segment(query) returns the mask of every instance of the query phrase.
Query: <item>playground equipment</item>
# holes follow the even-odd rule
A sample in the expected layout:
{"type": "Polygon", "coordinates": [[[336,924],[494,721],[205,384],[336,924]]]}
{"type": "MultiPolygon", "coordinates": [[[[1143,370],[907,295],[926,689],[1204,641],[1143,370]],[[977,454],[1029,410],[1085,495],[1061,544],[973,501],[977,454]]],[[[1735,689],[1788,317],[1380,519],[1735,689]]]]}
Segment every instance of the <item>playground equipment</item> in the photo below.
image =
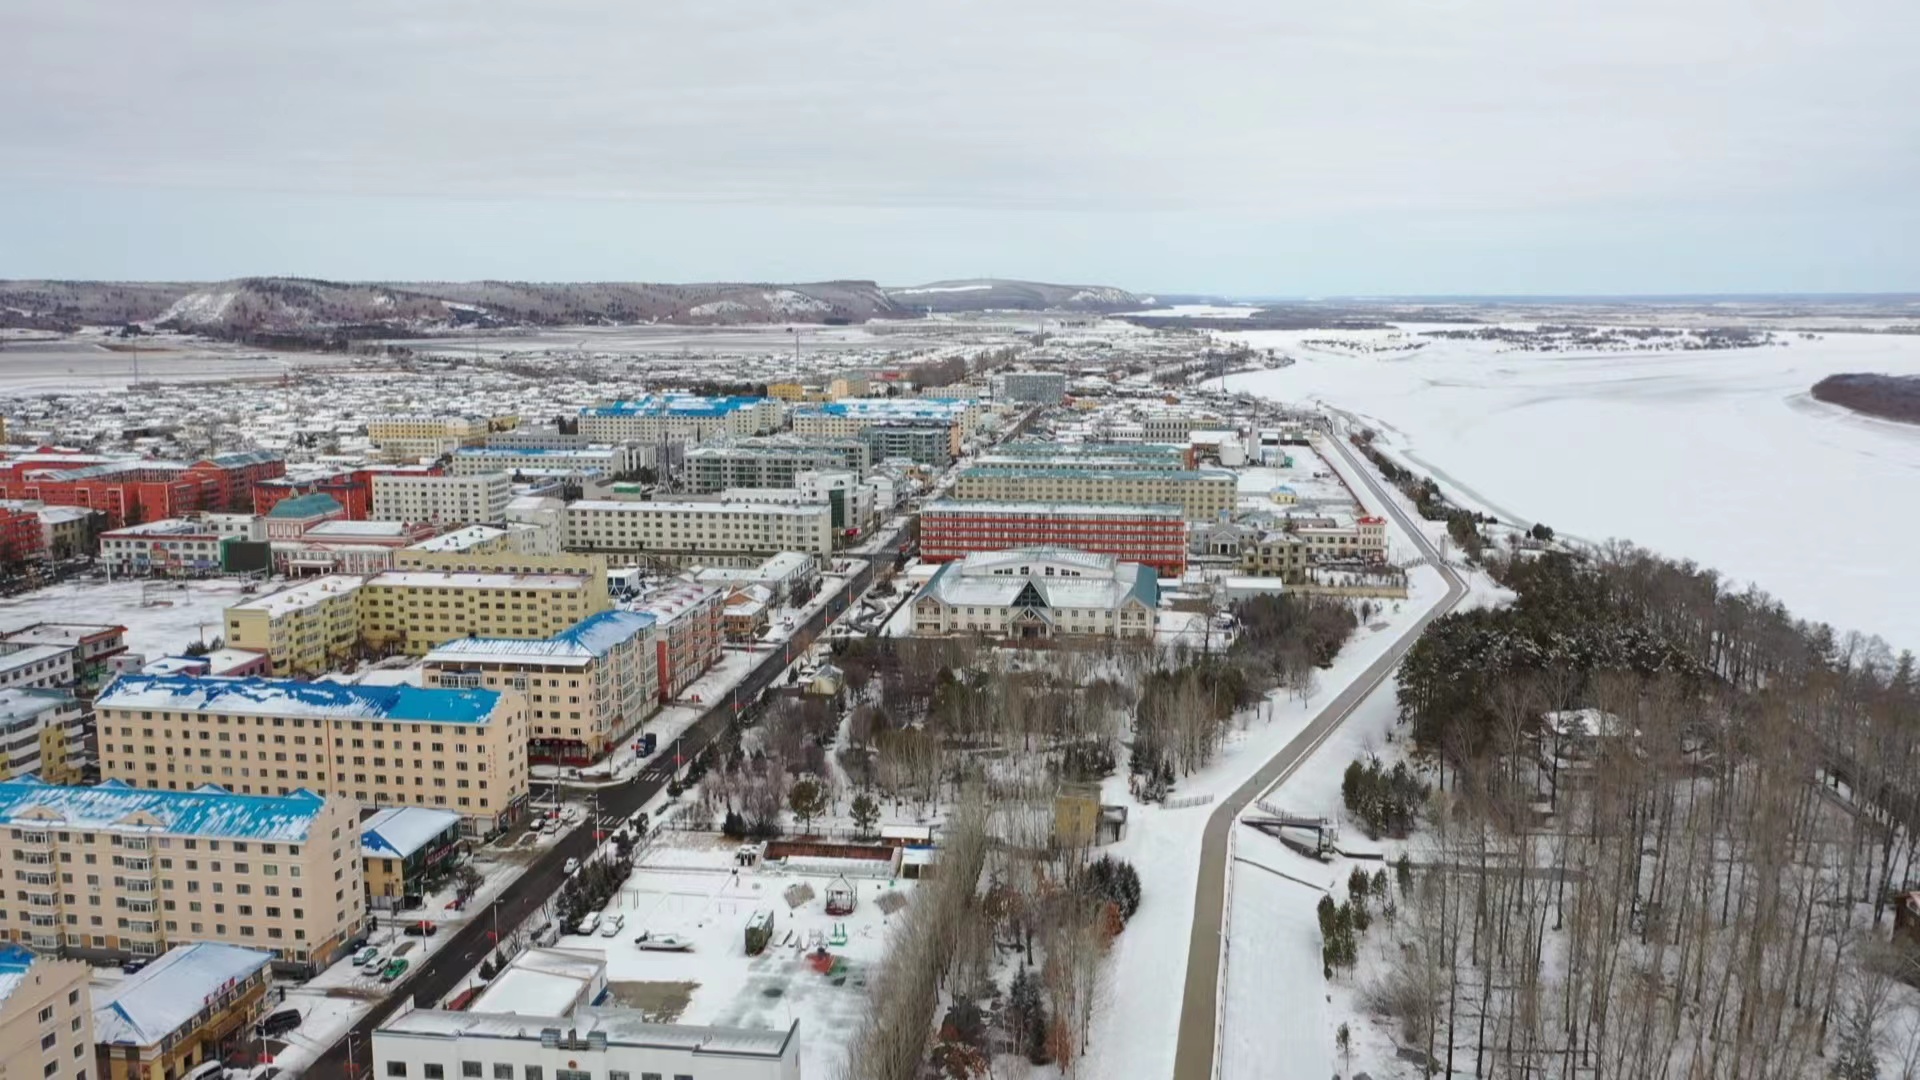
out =
{"type": "Polygon", "coordinates": [[[825,910],[830,915],[847,915],[852,913],[857,905],[857,893],[855,888],[844,876],[840,876],[826,886],[825,895],[825,910]]]}

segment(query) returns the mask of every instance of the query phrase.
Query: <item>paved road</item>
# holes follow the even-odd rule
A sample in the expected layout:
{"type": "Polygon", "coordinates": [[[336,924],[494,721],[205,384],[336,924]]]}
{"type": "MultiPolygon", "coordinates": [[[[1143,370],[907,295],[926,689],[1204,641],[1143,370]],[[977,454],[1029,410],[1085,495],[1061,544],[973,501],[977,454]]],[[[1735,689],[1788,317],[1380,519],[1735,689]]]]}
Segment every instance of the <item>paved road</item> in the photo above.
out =
{"type": "MultiPolygon", "coordinates": [[[[1447,580],[1448,590],[1442,602],[1411,626],[1393,646],[1332,700],[1313,721],[1246,782],[1218,804],[1205,825],[1200,869],[1195,891],[1195,906],[1175,1061],[1175,1080],[1210,1080],[1215,1075],[1218,998],[1229,833],[1240,812],[1270,786],[1292,774],[1390,674],[1429,622],[1452,609],[1466,593],[1465,584],[1429,545],[1419,527],[1402,512],[1362,462],[1340,439],[1328,439],[1372,492],[1374,501],[1395,519],[1447,580]]],[[[1273,973],[1276,978],[1320,976],[1315,973],[1273,973]]]]}
{"type": "MultiPolygon", "coordinates": [[[[595,847],[594,822],[585,821],[535,860],[488,908],[476,910],[466,923],[449,930],[453,938],[415,968],[397,992],[379,1004],[309,1067],[304,1075],[324,1080],[338,1080],[369,1075],[371,1032],[409,997],[429,1007],[456,991],[491,950],[496,923],[501,938],[508,938],[553,897],[562,878],[562,867],[567,858],[587,859],[595,847]]],[[[749,702],[778,676],[788,663],[783,650],[774,650],[749,672],[736,689],[714,704],[682,734],[679,753],[691,760],[729,723],[737,703],[749,702]]],[[[893,560],[904,537],[897,535],[874,554],[836,556],[864,562],[841,591],[794,632],[814,638],[845,611],[872,582],[876,562],[893,560]]],[[[620,821],[641,807],[667,785],[674,770],[653,767],[626,783],[597,789],[598,809],[603,820],[620,821]]],[[[670,746],[662,746],[662,755],[672,752],[670,746]]]]}

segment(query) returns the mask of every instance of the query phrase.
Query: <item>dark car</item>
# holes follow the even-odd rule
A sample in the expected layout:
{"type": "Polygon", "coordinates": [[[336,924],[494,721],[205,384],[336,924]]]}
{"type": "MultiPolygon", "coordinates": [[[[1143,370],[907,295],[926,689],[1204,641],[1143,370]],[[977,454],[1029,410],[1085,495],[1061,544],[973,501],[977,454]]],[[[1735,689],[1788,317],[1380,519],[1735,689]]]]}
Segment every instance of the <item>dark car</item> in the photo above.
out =
{"type": "Polygon", "coordinates": [[[437,933],[437,927],[433,922],[425,920],[408,922],[403,929],[403,934],[412,937],[431,937],[437,933]]]}
{"type": "Polygon", "coordinates": [[[283,1008],[267,1015],[256,1024],[256,1030],[262,1037],[272,1037],[301,1026],[303,1016],[297,1008],[283,1008]]]}
{"type": "Polygon", "coordinates": [[[125,961],[122,965],[121,970],[126,974],[136,974],[145,968],[150,962],[149,960],[137,958],[125,961]]]}

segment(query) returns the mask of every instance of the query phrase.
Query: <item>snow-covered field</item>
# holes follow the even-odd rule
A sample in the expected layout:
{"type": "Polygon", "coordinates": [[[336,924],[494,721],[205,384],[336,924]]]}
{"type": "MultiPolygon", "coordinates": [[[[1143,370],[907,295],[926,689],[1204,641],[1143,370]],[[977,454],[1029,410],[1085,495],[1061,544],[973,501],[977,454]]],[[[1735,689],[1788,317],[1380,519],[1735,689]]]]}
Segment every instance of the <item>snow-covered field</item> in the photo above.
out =
{"type": "Polygon", "coordinates": [[[181,582],[130,580],[107,581],[73,580],[17,596],[0,599],[0,628],[11,629],[44,620],[125,625],[129,651],[144,654],[150,659],[165,655],[177,655],[187,646],[203,639],[208,640],[224,635],[224,608],[250,598],[241,580],[213,579],[181,582]]]}
{"type": "Polygon", "coordinates": [[[1283,369],[1228,376],[1227,387],[1284,400],[1318,400],[1354,414],[1377,429],[1391,450],[1434,476],[1456,497],[1524,525],[1541,520],[1564,533],[1595,541],[1622,537],[1670,556],[1688,558],[1771,592],[1798,615],[1885,637],[1895,648],[1920,647],[1920,577],[1891,572],[1888,560],[1920,521],[1920,428],[1871,419],[1812,400],[1807,390],[1822,377],[1839,372],[1920,373],[1920,337],[1829,333],[1762,348],[1684,352],[1552,353],[1510,351],[1496,342],[1433,339],[1417,351],[1403,346],[1423,339],[1403,332],[1256,331],[1221,334],[1222,339],[1278,350],[1297,362],[1283,369]]]}

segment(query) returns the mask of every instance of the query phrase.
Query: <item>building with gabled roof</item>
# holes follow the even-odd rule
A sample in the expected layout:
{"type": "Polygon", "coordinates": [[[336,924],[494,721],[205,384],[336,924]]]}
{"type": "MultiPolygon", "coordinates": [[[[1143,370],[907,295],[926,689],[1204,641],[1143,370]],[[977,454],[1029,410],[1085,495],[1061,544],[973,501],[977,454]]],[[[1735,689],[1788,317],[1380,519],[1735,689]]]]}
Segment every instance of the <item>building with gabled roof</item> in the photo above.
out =
{"type": "Polygon", "coordinates": [[[422,880],[455,853],[462,835],[462,817],[455,812],[425,807],[391,807],[379,811],[359,823],[366,889],[376,906],[423,894],[422,880]]]}
{"type": "Polygon", "coordinates": [[[1089,635],[1137,639],[1152,637],[1159,599],[1158,576],[1151,567],[1120,561],[1111,556],[1063,549],[1034,548],[976,554],[941,566],[913,602],[913,622],[915,634],[977,633],[998,638],[1048,638],[1064,635],[1089,635]]]}
{"type": "Polygon", "coordinates": [[[302,788],[280,795],[237,794],[212,783],[185,791],[138,788],[113,779],[94,786],[52,785],[30,776],[0,782],[0,859],[16,871],[12,890],[0,894],[0,937],[42,951],[89,958],[159,955],[172,945],[209,940],[267,950],[285,968],[308,971],[331,962],[359,932],[364,920],[357,814],[351,802],[302,788]]]}
{"type": "Polygon", "coordinates": [[[271,977],[272,953],[210,941],[174,947],[142,970],[102,989],[95,995],[92,1018],[96,1042],[96,1058],[100,1080],[150,1080],[155,1077],[181,1077],[208,1061],[221,1061],[236,1040],[247,1038],[262,1009],[271,977]]]}

